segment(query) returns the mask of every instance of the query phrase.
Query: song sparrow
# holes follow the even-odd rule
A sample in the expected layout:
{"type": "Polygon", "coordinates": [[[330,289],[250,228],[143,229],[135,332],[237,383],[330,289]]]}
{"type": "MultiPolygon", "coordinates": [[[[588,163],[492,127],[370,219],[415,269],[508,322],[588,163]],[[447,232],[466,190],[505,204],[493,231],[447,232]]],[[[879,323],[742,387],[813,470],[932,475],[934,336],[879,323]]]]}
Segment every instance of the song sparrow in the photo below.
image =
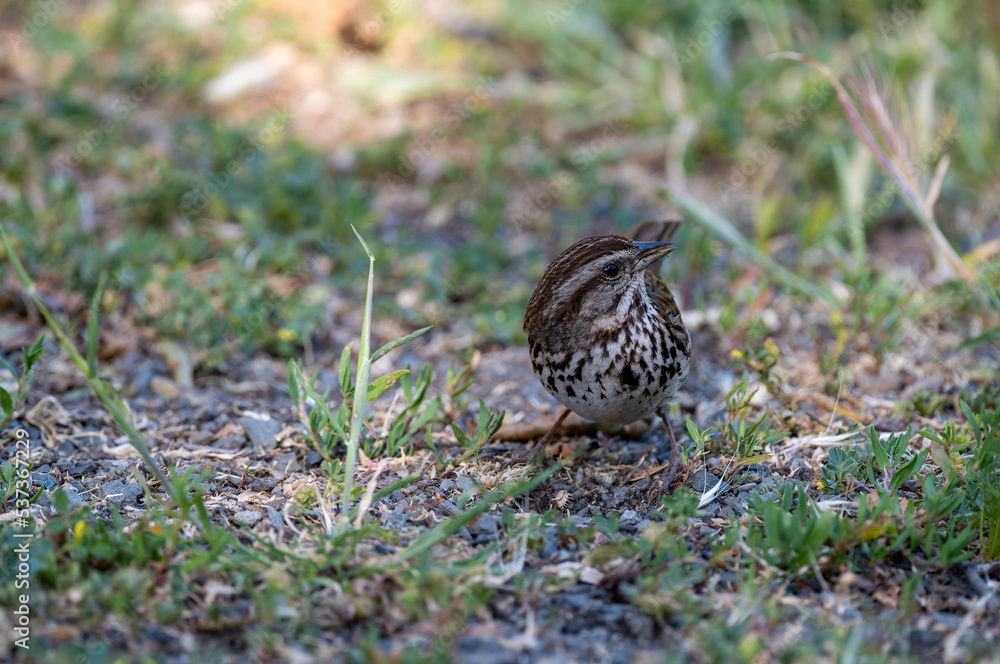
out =
{"type": "MultiPolygon", "coordinates": [[[[690,338],[670,289],[649,267],[658,263],[674,249],[672,241],[640,242],[621,235],[602,235],[584,238],[563,252],[548,266],[529,300],[524,321],[533,368],[544,386],[567,409],[542,440],[546,440],[571,410],[587,420],[628,425],[655,412],[663,419],[671,440],[670,465],[664,487],[671,481],[679,453],[663,408],[688,374],[691,352],[690,338]]],[[[680,222],[661,223],[660,239],[671,239],[680,222]]]]}

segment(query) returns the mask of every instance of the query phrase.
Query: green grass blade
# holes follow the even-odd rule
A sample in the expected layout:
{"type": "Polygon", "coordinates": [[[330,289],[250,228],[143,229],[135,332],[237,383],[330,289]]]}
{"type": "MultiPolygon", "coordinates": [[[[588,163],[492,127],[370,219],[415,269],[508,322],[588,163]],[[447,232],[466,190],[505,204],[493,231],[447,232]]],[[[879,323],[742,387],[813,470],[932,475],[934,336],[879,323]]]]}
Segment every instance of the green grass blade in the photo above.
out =
{"type": "Polygon", "coordinates": [[[100,306],[107,280],[107,273],[102,273],[99,279],[98,285],[93,295],[90,308],[88,327],[87,352],[87,366],[91,376],[98,376],[97,363],[96,365],[97,352],[99,344],[100,332],[99,324],[100,320],[100,306]]]}
{"type": "Polygon", "coordinates": [[[406,344],[430,330],[433,326],[427,326],[398,339],[392,341],[384,345],[373,354],[371,360],[373,364],[386,354],[398,347],[406,344]]]}
{"type": "Polygon", "coordinates": [[[683,210],[686,215],[702,225],[717,237],[744,254],[770,273],[777,281],[787,287],[811,298],[820,300],[836,308],[841,305],[839,299],[831,292],[802,278],[779,264],[750,243],[730,222],[697,200],[677,190],[669,194],[674,203],[683,210]]]}
{"type": "Polygon", "coordinates": [[[136,427],[124,403],[116,392],[100,378],[90,372],[87,362],[76,349],[75,345],[60,325],[37,292],[34,284],[15,252],[3,224],[0,224],[0,239],[19,278],[40,313],[62,347],[71,358],[94,392],[102,402],[128,437],[130,442],[139,454],[151,475],[164,487],[175,503],[180,504],[180,498],[171,482],[160,470],[151,453],[143,437],[136,427]]]}
{"type": "Polygon", "coordinates": [[[358,367],[351,418],[351,426],[346,455],[344,488],[341,513],[343,517],[345,526],[350,523],[348,519],[353,488],[353,478],[367,399],[367,395],[371,364],[370,353],[370,332],[374,283],[374,256],[361,236],[352,225],[354,231],[369,257],[369,271],[363,322],[359,351],[358,367]]]}

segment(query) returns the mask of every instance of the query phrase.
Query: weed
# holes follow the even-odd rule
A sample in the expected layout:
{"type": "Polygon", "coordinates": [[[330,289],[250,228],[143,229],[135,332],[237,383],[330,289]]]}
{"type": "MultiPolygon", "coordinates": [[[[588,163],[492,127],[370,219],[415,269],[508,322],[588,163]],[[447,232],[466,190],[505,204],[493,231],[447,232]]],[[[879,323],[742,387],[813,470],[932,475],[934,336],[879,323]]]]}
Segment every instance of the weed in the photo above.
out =
{"type": "Polygon", "coordinates": [[[0,432],[19,414],[24,404],[34,373],[34,367],[43,351],[42,344],[44,337],[40,337],[28,348],[22,348],[22,368],[19,373],[7,360],[0,358],[0,363],[10,372],[11,376],[17,378],[17,384],[13,396],[5,388],[0,387],[0,425],[0,432]]]}
{"type": "Polygon", "coordinates": [[[742,379],[729,390],[726,399],[727,421],[722,430],[722,439],[732,451],[733,466],[737,468],[741,466],[760,462],[770,458],[770,454],[761,452],[764,448],[786,437],[789,432],[773,430],[773,421],[767,415],[749,424],[747,419],[751,409],[751,402],[757,390],[750,391],[750,382],[748,373],[744,371],[742,379]]]}

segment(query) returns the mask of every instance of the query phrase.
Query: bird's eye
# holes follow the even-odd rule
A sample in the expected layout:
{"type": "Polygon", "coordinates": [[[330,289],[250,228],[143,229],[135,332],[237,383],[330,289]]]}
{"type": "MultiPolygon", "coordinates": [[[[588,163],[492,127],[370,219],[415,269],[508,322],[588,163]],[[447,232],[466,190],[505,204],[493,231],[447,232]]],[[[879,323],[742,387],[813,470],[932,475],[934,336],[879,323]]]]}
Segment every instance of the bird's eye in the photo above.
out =
{"type": "Polygon", "coordinates": [[[611,263],[603,268],[603,272],[605,276],[612,279],[616,278],[619,274],[620,269],[617,264],[611,263]]]}

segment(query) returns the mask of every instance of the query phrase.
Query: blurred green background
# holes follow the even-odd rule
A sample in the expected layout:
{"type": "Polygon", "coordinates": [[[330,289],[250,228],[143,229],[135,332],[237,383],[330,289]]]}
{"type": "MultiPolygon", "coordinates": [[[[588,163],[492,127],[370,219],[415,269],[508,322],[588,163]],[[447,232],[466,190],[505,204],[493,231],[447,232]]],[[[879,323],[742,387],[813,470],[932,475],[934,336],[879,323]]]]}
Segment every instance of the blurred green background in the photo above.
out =
{"type": "MultiPolygon", "coordinates": [[[[997,287],[1000,9],[993,0],[844,2],[776,0],[464,2],[402,0],[317,3],[300,0],[190,0],[172,2],[42,0],[0,3],[0,212],[34,278],[69,313],[82,311],[102,272],[111,275],[105,311],[198,349],[200,366],[221,367],[236,349],[295,355],[307,343],[323,348],[326,330],[338,324],[330,301],[361,302],[366,259],[349,228],[354,223],[377,253],[378,314],[399,313],[407,323],[470,329],[479,340],[519,341],[524,304],[549,258],[582,234],[625,230],[641,219],[671,214],[669,191],[683,190],[732,220],[746,243],[840,297],[845,312],[889,335],[901,304],[912,305],[916,318],[946,302],[950,312],[976,306],[970,295],[947,291],[914,301],[913,286],[941,287],[917,264],[913,283],[887,278],[896,260],[907,266],[909,215],[848,124],[827,80],[812,67],[767,56],[784,50],[811,54],[848,80],[862,65],[883,75],[903,111],[898,121],[915,156],[931,151],[931,170],[945,140],[950,163],[934,213],[951,244],[997,287]],[[851,218],[865,225],[852,235],[851,218]]],[[[749,261],[734,261],[730,247],[696,220],[686,226],[667,273],[690,309],[723,308],[722,323],[749,261]]]]}

